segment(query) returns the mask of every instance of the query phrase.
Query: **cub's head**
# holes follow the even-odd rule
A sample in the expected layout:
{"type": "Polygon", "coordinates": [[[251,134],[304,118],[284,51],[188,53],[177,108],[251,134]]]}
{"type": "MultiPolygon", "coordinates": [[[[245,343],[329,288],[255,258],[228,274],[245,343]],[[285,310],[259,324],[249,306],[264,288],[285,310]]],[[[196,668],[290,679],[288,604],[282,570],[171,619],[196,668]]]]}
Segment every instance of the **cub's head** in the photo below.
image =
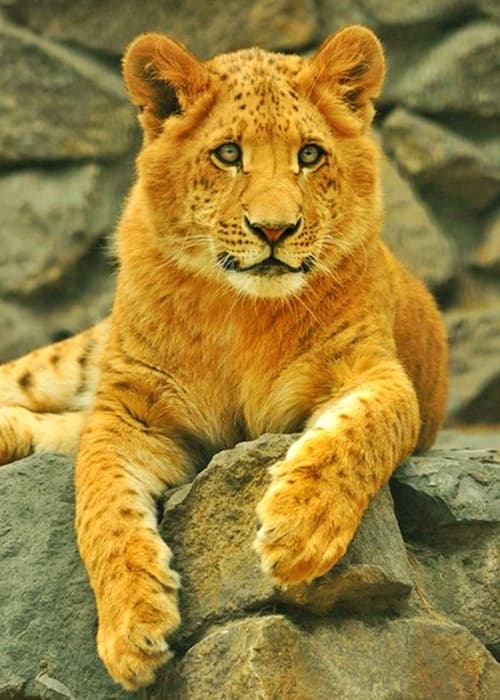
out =
{"type": "Polygon", "coordinates": [[[384,74],[383,52],[377,39],[367,28],[352,26],[330,37],[310,59],[252,49],[222,55],[202,63],[175,41],[159,34],[142,35],[131,44],[124,58],[124,79],[134,102],[140,109],[145,142],[138,160],[139,182],[156,244],[168,261],[202,275],[227,281],[237,290],[256,297],[284,297],[296,293],[317,275],[334,273],[345,255],[362,255],[363,248],[381,227],[376,149],[368,133],[374,111],[371,100],[379,94],[384,74]]]}

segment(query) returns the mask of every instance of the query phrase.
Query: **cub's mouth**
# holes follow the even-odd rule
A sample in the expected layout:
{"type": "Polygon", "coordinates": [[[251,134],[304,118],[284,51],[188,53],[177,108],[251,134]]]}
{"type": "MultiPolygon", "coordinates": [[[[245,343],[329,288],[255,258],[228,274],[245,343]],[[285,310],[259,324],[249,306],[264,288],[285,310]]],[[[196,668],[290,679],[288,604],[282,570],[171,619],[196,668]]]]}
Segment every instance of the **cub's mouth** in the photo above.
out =
{"type": "Polygon", "coordinates": [[[314,265],[314,260],[313,256],[307,256],[303,261],[300,266],[296,267],[291,266],[277,258],[272,254],[260,262],[243,268],[236,257],[226,253],[219,256],[219,264],[223,269],[232,271],[248,273],[256,276],[267,277],[274,277],[291,273],[306,273],[310,271],[314,265]]]}

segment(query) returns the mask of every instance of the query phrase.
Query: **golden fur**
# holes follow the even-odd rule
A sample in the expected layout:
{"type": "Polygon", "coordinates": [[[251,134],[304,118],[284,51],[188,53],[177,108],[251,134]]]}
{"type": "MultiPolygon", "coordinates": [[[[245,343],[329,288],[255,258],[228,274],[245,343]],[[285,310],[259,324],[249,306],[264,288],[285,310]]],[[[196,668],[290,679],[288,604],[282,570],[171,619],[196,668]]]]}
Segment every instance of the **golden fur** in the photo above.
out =
{"type": "Polygon", "coordinates": [[[179,623],[177,600],[178,577],[169,567],[170,550],[157,533],[154,502],[165,488],[186,482],[217,451],[265,432],[303,432],[283,460],[272,468],[272,484],[257,510],[260,526],[255,545],[264,569],[280,586],[310,580],[323,574],[345,553],[369,501],[411,451],[430,447],[444,415],[446,390],[446,343],[442,324],[431,296],[393,257],[379,238],[382,217],[377,150],[369,129],[385,68],[380,43],[369,30],[355,25],[333,35],[310,60],[253,49],[222,55],[202,64],[172,39],[154,34],[138,37],[124,58],[124,77],[132,99],[140,108],[145,141],[137,162],[138,176],[118,227],[116,245],[120,266],[112,317],[85,333],[6,365],[0,371],[0,462],[49,449],[76,450],[83,429],[76,470],[78,544],[96,596],[99,621],[98,650],[112,677],[129,689],[151,682],[156,668],[170,656],[165,638],[179,623]]]}

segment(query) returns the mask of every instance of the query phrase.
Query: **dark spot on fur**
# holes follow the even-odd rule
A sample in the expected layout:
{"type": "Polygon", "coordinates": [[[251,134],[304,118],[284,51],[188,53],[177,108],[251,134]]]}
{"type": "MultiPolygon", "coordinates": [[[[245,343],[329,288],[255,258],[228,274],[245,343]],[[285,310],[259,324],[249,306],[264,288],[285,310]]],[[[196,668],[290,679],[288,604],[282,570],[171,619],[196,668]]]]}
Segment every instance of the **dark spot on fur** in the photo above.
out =
{"type": "Polygon", "coordinates": [[[359,98],[363,91],[363,88],[354,88],[356,89],[349,90],[344,94],[344,98],[347,103],[350,110],[354,112],[358,110],[360,106],[359,102],[359,98]]]}
{"type": "Polygon", "coordinates": [[[49,361],[53,366],[55,366],[59,363],[60,359],[60,355],[56,352],[55,352],[50,356],[49,361]]]}
{"type": "Polygon", "coordinates": [[[134,387],[133,386],[130,382],[122,380],[120,380],[112,383],[112,387],[117,390],[120,391],[132,391],[134,387]]]}
{"type": "Polygon", "coordinates": [[[18,380],[19,385],[25,390],[28,390],[32,385],[33,381],[33,377],[31,373],[32,372],[26,371],[18,380]]]}

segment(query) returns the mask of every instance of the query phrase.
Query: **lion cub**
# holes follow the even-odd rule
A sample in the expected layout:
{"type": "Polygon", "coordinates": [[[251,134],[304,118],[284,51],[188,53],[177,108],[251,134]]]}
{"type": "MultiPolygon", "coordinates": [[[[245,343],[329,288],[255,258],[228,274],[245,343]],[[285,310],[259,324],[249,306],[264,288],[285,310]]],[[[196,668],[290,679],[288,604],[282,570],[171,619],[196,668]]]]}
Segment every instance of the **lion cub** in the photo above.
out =
{"type": "Polygon", "coordinates": [[[98,651],[113,678],[129,690],[153,681],[155,669],[170,657],[165,637],[180,624],[177,603],[178,576],[169,568],[170,550],[158,533],[154,502],[166,488],[188,481],[213,453],[266,432],[303,432],[284,458],[272,468],[272,482],[258,509],[259,529],[255,545],[265,571],[280,585],[309,581],[327,572],[346,551],[369,501],[408,454],[432,444],[445,410],[447,341],[432,296],[393,257],[379,238],[382,218],[377,149],[370,134],[373,106],[384,76],[384,61],[380,43],[368,29],[354,25],[330,37],[311,59],[253,49],[222,55],[202,64],[176,41],[158,34],[141,35],[128,49],[123,64],[126,85],[139,111],[145,140],[137,161],[138,177],[118,226],[116,248],[120,266],[112,317],[84,333],[4,366],[0,371],[0,463],[45,450],[77,451],[76,483],[78,544],[96,597],[99,621],[98,651]]]}

